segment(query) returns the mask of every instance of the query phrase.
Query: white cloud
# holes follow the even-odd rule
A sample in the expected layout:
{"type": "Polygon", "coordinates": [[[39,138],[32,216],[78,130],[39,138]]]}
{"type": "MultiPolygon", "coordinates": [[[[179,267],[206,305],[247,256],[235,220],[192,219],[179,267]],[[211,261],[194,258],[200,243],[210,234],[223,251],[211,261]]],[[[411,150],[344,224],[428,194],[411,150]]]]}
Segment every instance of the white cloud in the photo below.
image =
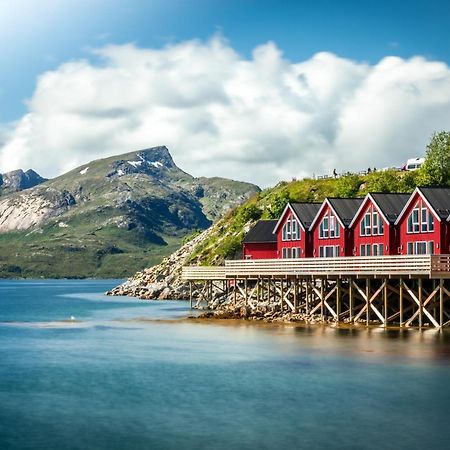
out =
{"type": "Polygon", "coordinates": [[[417,57],[407,60],[388,56],[375,65],[344,59],[330,53],[318,53],[308,60],[296,64],[285,59],[273,42],[257,47],[250,59],[243,58],[221,39],[215,38],[208,42],[190,41],[156,50],[139,48],[134,45],[108,46],[94,50],[92,59],[69,62],[39,77],[36,89],[28,104],[28,113],[7,132],[2,132],[3,145],[0,151],[0,171],[31,167],[47,176],[53,176],[96,158],[157,145],[167,145],[179,166],[194,175],[223,176],[251,181],[265,186],[283,179],[340,171],[359,170],[372,166],[399,165],[409,157],[421,155],[433,131],[450,128],[450,71],[446,64],[417,57]]]}

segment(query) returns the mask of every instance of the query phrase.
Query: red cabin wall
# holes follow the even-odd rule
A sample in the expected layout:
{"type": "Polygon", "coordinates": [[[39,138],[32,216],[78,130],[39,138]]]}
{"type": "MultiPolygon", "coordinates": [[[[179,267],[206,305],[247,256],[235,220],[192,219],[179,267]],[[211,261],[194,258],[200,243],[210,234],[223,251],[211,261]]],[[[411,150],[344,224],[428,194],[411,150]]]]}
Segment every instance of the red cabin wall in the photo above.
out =
{"type": "Polygon", "coordinates": [[[311,256],[315,257],[319,257],[319,246],[339,246],[339,256],[352,256],[353,246],[353,234],[352,230],[347,229],[340,225],[340,238],[320,238],[319,235],[320,224],[325,215],[332,213],[331,207],[327,205],[321,212],[316,223],[311,231],[312,239],[312,246],[313,250],[311,256]]]}
{"type": "Polygon", "coordinates": [[[441,223],[432,212],[434,219],[434,232],[407,233],[407,224],[408,218],[414,208],[419,204],[419,207],[422,203],[430,212],[430,210],[422,198],[419,193],[415,193],[413,199],[407,209],[402,216],[399,222],[398,226],[400,238],[399,241],[399,254],[406,255],[407,253],[407,246],[408,242],[433,241],[434,243],[434,254],[440,254],[447,253],[449,250],[447,239],[447,224],[441,223]]]}
{"type": "Polygon", "coordinates": [[[303,258],[309,256],[308,236],[308,234],[304,231],[299,222],[300,239],[295,240],[283,241],[283,232],[282,234],[283,227],[288,219],[295,217],[289,207],[284,214],[277,230],[278,254],[278,258],[282,258],[282,248],[300,248],[300,257],[303,258]]]}
{"type": "Polygon", "coordinates": [[[354,239],[354,244],[352,254],[356,256],[361,256],[360,250],[360,246],[364,244],[383,244],[383,249],[384,255],[398,255],[398,235],[393,225],[389,225],[389,223],[384,220],[378,207],[369,199],[364,207],[358,215],[356,220],[352,228],[354,239]],[[365,214],[370,210],[376,210],[378,213],[378,220],[382,220],[384,224],[384,231],[383,235],[361,236],[361,231],[360,226],[365,214]]]}
{"type": "Polygon", "coordinates": [[[243,243],[243,259],[275,259],[278,257],[277,252],[277,242],[271,243],[243,243]]]}

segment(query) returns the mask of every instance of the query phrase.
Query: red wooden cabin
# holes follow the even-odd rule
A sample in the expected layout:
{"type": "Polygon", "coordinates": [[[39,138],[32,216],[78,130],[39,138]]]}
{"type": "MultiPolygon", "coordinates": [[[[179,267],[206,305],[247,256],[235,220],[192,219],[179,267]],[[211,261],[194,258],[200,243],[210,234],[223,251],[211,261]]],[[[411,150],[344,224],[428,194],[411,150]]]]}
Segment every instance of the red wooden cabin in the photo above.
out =
{"type": "Polygon", "coordinates": [[[370,256],[397,255],[400,243],[400,236],[398,227],[394,225],[397,219],[410,197],[410,194],[380,193],[369,193],[365,198],[359,209],[356,213],[349,227],[353,230],[354,247],[353,245],[353,255],[358,256],[370,256]]]}
{"type": "Polygon", "coordinates": [[[310,230],[312,237],[313,257],[329,257],[352,256],[353,252],[353,230],[349,226],[355,214],[363,202],[363,199],[335,198],[326,198],[311,225],[310,230]]]}
{"type": "Polygon", "coordinates": [[[446,254],[450,253],[450,242],[449,237],[450,229],[448,219],[450,215],[450,188],[431,187],[425,188],[420,187],[414,190],[395,223],[399,229],[400,237],[399,254],[446,254]]]}
{"type": "Polygon", "coordinates": [[[274,228],[277,223],[277,220],[259,220],[247,234],[243,241],[243,259],[275,259],[278,257],[277,250],[277,237],[273,232],[274,228]]]}
{"type": "Polygon", "coordinates": [[[311,257],[313,252],[311,236],[309,232],[309,228],[321,206],[321,203],[288,203],[283,212],[274,229],[274,233],[277,235],[278,255],[279,258],[298,258],[311,257]]]}

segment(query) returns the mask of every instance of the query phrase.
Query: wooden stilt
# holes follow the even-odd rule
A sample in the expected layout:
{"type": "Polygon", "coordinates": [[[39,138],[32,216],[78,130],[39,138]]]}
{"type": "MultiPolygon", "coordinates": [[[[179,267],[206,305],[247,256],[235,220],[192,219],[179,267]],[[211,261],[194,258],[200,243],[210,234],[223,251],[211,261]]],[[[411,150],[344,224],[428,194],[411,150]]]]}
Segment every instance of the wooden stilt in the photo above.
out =
{"type": "Polygon", "coordinates": [[[349,317],[350,323],[353,322],[353,316],[354,310],[353,312],[354,306],[353,287],[353,281],[350,277],[349,282],[349,317]]]}
{"type": "Polygon", "coordinates": [[[369,324],[370,312],[369,302],[370,290],[370,282],[369,278],[366,278],[366,326],[370,325],[369,324]]]}
{"type": "Polygon", "coordinates": [[[305,279],[305,289],[306,313],[309,316],[310,311],[309,306],[309,280],[307,279],[305,279]]]}
{"type": "Polygon", "coordinates": [[[282,311],[284,307],[284,281],[282,278],[280,281],[280,307],[282,311]]]}
{"type": "Polygon", "coordinates": [[[404,279],[400,278],[399,283],[399,314],[400,312],[399,320],[400,324],[399,322],[400,327],[402,327],[404,322],[403,319],[403,280],[404,279]]]}
{"type": "Polygon", "coordinates": [[[294,280],[294,313],[298,314],[298,280],[296,277],[294,280]]]}
{"type": "Polygon", "coordinates": [[[444,291],[443,287],[444,281],[442,278],[439,281],[439,325],[440,329],[442,329],[444,322],[444,291]]]}
{"type": "Polygon", "coordinates": [[[193,305],[193,298],[192,285],[192,281],[189,281],[189,293],[190,305],[190,309],[192,309],[193,305]]]}
{"type": "Polygon", "coordinates": [[[419,310],[419,328],[422,329],[423,321],[423,301],[422,297],[423,291],[423,283],[422,278],[419,278],[418,283],[418,290],[419,310]]]}
{"type": "Polygon", "coordinates": [[[248,281],[246,277],[244,280],[244,289],[245,303],[246,307],[248,304],[248,281]]]}
{"type": "Polygon", "coordinates": [[[388,289],[387,291],[388,280],[386,279],[384,280],[383,297],[383,309],[384,323],[384,327],[387,327],[388,309],[388,289]]]}
{"type": "Polygon", "coordinates": [[[336,282],[336,307],[337,323],[339,323],[340,312],[341,308],[341,280],[339,277],[336,282]]]}
{"type": "Polygon", "coordinates": [[[320,303],[321,319],[323,322],[324,318],[324,283],[325,281],[322,277],[321,281],[320,292],[320,303]]]}

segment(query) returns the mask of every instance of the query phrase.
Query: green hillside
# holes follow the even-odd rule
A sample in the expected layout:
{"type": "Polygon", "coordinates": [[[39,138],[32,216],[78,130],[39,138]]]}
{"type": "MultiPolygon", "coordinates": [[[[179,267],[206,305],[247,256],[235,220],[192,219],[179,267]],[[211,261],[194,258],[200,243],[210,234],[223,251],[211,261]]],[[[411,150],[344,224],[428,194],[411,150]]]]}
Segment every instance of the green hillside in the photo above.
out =
{"type": "Polygon", "coordinates": [[[260,219],[277,219],[288,202],[321,202],[327,197],[363,197],[369,192],[397,192],[408,193],[413,191],[422,176],[421,171],[409,172],[400,172],[392,170],[375,172],[365,175],[349,174],[338,178],[294,180],[290,182],[281,182],[272,188],[266,189],[255,195],[246,202],[229,213],[216,223],[214,233],[195,248],[190,259],[190,263],[211,264],[221,264],[225,259],[239,257],[242,246],[242,239],[254,222],[260,219]]]}

